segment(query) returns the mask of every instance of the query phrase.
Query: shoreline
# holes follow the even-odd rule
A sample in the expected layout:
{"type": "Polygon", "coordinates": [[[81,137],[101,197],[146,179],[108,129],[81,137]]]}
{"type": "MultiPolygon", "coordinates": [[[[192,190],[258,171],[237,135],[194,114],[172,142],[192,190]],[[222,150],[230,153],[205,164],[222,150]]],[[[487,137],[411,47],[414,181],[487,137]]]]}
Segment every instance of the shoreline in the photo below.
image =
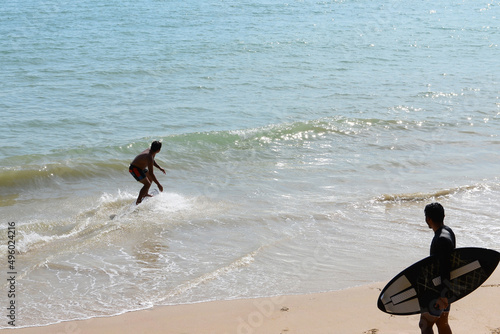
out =
{"type": "MultiPolygon", "coordinates": [[[[1,329],[0,333],[31,334],[88,334],[134,334],[143,333],[152,334],[169,333],[252,334],[293,334],[297,333],[316,334],[381,334],[385,333],[398,334],[420,334],[418,326],[419,315],[405,316],[392,316],[379,311],[375,303],[381,290],[387,282],[379,282],[332,292],[262,298],[206,302],[168,306],[158,306],[148,310],[134,311],[115,316],[63,322],[53,325],[12,329],[1,329]]],[[[500,334],[500,269],[497,269],[490,278],[479,288],[470,295],[454,303],[451,310],[449,320],[454,334],[500,334]]]]}

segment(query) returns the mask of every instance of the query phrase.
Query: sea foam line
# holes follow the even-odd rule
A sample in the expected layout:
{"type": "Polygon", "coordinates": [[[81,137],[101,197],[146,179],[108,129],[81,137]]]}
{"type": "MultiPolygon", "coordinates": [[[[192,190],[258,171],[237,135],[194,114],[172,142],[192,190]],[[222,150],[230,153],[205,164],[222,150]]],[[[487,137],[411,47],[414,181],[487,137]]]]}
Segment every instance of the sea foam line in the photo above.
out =
{"type": "Polygon", "coordinates": [[[461,186],[453,188],[440,190],[433,192],[428,193],[420,192],[413,193],[393,194],[384,194],[374,199],[379,202],[399,202],[424,201],[432,199],[436,199],[459,193],[471,191],[477,191],[489,189],[489,186],[485,184],[477,184],[473,185],[469,185],[461,186]]]}
{"type": "Polygon", "coordinates": [[[166,299],[174,297],[183,294],[188,291],[200,285],[209,281],[217,278],[239,268],[247,266],[254,262],[256,256],[264,246],[261,246],[256,250],[245,255],[239,258],[228,265],[217,269],[211,272],[204,274],[199,277],[189,281],[179,286],[173,291],[166,296],[166,299]]]}

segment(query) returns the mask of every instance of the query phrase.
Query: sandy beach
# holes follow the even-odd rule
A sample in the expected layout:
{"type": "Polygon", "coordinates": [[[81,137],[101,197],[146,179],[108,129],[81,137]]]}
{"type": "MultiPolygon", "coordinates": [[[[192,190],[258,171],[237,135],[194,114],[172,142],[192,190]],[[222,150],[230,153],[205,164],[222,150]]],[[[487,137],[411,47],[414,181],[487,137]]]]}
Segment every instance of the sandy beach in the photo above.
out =
{"type": "MultiPolygon", "coordinates": [[[[195,304],[159,307],[149,310],[126,313],[118,316],[66,322],[50,326],[0,330],[0,333],[33,334],[119,334],[154,334],[158,333],[186,334],[190,333],[231,334],[272,334],[387,334],[419,334],[418,323],[419,316],[392,316],[379,311],[376,305],[377,298],[386,281],[339,291],[314,294],[240,300],[207,302],[195,304]]],[[[500,334],[500,270],[498,270],[475,292],[452,305],[450,316],[450,323],[455,334],[500,334]]]]}

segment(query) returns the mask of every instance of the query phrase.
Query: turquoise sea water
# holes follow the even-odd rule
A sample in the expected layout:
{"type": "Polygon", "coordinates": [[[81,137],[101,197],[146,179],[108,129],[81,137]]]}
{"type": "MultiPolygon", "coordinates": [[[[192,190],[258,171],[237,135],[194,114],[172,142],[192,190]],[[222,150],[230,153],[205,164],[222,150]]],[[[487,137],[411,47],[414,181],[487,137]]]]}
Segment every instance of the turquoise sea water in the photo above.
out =
{"type": "Polygon", "coordinates": [[[422,218],[424,205],[437,199],[446,207],[447,222],[456,232],[459,245],[499,249],[500,225],[499,135],[500,127],[500,3],[496,1],[432,1],[408,2],[340,1],[247,2],[197,1],[12,1],[0,7],[0,162],[1,258],[7,259],[7,222],[17,222],[18,326],[28,326],[113,314],[160,305],[335,290],[375,281],[389,280],[395,273],[427,254],[432,234],[422,218]],[[128,174],[128,163],[154,140],[162,140],[163,148],[156,160],[168,173],[157,175],[166,191],[137,207],[133,204],[141,186],[128,174]]]}

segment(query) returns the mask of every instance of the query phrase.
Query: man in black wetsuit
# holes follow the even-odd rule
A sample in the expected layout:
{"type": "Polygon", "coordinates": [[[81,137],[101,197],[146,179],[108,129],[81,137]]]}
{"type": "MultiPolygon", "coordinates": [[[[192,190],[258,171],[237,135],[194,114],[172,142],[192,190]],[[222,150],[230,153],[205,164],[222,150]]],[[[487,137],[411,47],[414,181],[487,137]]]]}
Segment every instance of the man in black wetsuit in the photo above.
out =
{"type": "Polygon", "coordinates": [[[440,261],[441,274],[441,284],[438,288],[442,293],[434,305],[430,305],[429,312],[421,314],[419,325],[422,334],[433,334],[433,326],[435,323],[440,334],[451,334],[452,332],[448,322],[448,317],[450,309],[446,292],[448,291],[447,284],[450,279],[450,271],[451,253],[456,246],[456,240],[452,229],[443,224],[445,215],[443,206],[438,203],[427,204],[424,211],[425,213],[425,218],[428,225],[435,233],[430,248],[430,255],[438,256],[440,261]]]}

